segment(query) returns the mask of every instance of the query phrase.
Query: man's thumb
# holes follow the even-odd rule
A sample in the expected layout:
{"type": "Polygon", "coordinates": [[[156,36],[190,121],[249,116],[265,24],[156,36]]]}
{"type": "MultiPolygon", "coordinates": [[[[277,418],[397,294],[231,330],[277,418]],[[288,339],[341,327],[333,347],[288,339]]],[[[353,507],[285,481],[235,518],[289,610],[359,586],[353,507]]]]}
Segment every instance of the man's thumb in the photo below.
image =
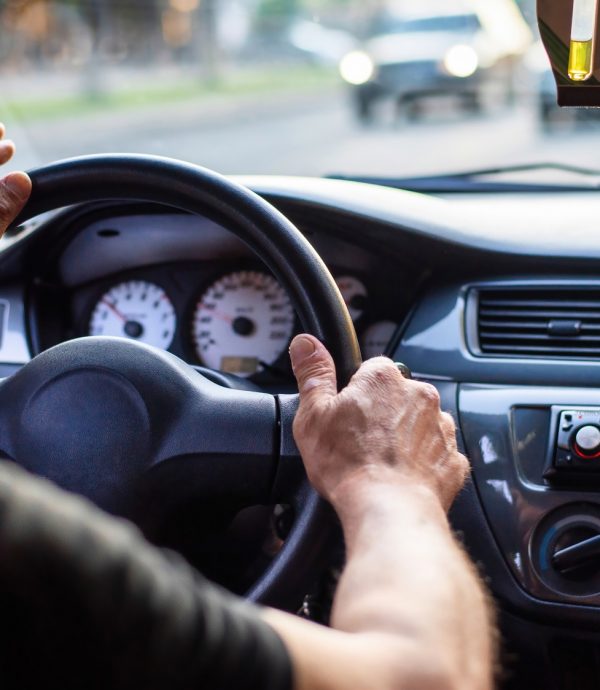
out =
{"type": "Polygon", "coordinates": [[[324,397],[334,396],[337,392],[335,365],[330,354],[324,346],[314,337],[306,334],[302,334],[295,337],[290,346],[290,354],[293,370],[296,377],[302,402],[306,402],[324,397]]]}

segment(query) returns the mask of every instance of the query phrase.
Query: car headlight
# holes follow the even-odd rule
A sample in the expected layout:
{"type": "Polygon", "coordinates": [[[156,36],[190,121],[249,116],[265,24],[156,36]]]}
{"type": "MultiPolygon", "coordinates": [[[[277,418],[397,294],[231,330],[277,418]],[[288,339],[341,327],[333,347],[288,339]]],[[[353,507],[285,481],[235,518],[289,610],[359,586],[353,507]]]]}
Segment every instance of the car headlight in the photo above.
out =
{"type": "Polygon", "coordinates": [[[365,52],[356,50],[348,53],[341,60],[339,66],[339,70],[342,77],[345,81],[353,85],[361,85],[369,81],[374,74],[375,68],[373,61],[369,55],[365,52]]]}
{"type": "Polygon", "coordinates": [[[449,49],[444,58],[444,66],[447,72],[453,76],[460,78],[466,78],[474,74],[477,70],[479,66],[479,59],[476,51],[471,47],[467,45],[456,45],[449,49]]]}

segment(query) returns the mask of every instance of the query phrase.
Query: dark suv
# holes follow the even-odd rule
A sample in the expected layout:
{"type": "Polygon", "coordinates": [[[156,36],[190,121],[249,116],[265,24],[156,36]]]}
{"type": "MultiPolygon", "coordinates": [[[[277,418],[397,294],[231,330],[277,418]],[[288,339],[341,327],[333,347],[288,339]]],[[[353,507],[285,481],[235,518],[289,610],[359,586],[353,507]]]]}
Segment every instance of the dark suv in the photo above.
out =
{"type": "Polygon", "coordinates": [[[455,4],[449,7],[436,6],[436,14],[427,13],[427,7],[419,3],[419,7],[410,13],[386,11],[375,17],[360,48],[345,55],[340,64],[341,75],[352,88],[355,111],[360,120],[369,121],[373,118],[375,102],[392,98],[399,108],[406,106],[407,115],[415,117],[421,112],[420,103],[425,97],[444,95],[457,99],[465,108],[478,112],[488,102],[511,99],[513,91],[513,76],[515,57],[503,46],[496,42],[475,11],[457,9],[455,4]]]}

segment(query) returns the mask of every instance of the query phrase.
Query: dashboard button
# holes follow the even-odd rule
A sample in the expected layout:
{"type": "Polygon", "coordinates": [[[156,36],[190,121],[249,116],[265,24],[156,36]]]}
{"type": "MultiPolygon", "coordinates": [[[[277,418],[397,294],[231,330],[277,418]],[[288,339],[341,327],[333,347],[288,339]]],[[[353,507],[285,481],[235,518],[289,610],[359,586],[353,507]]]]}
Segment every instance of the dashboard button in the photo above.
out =
{"type": "Polygon", "coordinates": [[[558,468],[567,468],[571,467],[573,461],[573,457],[571,453],[567,451],[561,449],[557,451],[555,458],[555,466],[558,468]]]}
{"type": "Polygon", "coordinates": [[[591,458],[597,455],[600,451],[600,428],[593,425],[585,425],[578,429],[575,435],[574,444],[574,450],[581,457],[591,458]]]}

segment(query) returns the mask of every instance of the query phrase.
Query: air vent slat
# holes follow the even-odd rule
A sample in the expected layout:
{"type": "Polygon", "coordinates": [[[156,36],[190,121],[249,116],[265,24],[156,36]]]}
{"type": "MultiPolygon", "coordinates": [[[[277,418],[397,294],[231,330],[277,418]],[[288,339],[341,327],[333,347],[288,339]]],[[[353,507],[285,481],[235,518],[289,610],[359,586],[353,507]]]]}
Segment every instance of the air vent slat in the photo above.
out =
{"type": "Polygon", "coordinates": [[[480,316],[489,316],[505,318],[511,318],[520,317],[545,319],[554,318],[582,318],[600,321],[600,311],[592,312],[587,312],[579,310],[558,309],[548,310],[549,309],[541,310],[528,309],[516,310],[496,309],[488,308],[480,308],[480,316]]]}
{"type": "Polygon", "coordinates": [[[566,340],[570,346],[575,340],[577,344],[591,343],[596,342],[600,343],[600,336],[591,336],[579,337],[575,336],[571,337],[558,337],[545,334],[540,334],[502,333],[481,330],[480,333],[480,340],[488,339],[495,340],[520,340],[545,341],[551,343],[559,343],[566,340]]]}
{"type": "MultiPolygon", "coordinates": [[[[538,331],[540,330],[547,331],[549,322],[547,318],[535,322],[529,321],[518,321],[484,320],[480,320],[479,325],[482,333],[484,329],[504,331],[505,330],[515,330],[520,331],[533,330],[538,331]]],[[[590,324],[586,323],[581,325],[581,332],[600,332],[600,324],[590,324]]]]}
{"type": "MultiPolygon", "coordinates": [[[[533,346],[522,346],[516,345],[511,348],[511,354],[519,354],[523,353],[538,354],[544,353],[552,356],[577,355],[592,355],[600,357],[600,348],[561,348],[559,353],[555,347],[533,346]]],[[[507,354],[505,345],[490,345],[486,347],[490,351],[501,352],[507,354]]]]}
{"type": "MultiPolygon", "coordinates": [[[[553,308],[557,306],[563,306],[563,304],[565,309],[575,309],[579,308],[588,309],[600,309],[600,301],[571,301],[567,299],[560,301],[560,305],[557,305],[557,300],[532,300],[527,302],[527,308],[543,309],[547,307],[553,308]]],[[[479,304],[483,307],[490,305],[494,307],[524,307],[523,302],[519,300],[491,300],[482,298],[479,304]]]]}
{"type": "Polygon", "coordinates": [[[530,321],[523,321],[521,322],[517,321],[487,320],[480,319],[479,323],[480,328],[517,329],[542,329],[546,330],[548,322],[546,319],[534,322],[530,321]]]}
{"type": "Polygon", "coordinates": [[[477,326],[479,351],[482,355],[582,359],[600,359],[600,287],[534,287],[529,288],[481,289],[478,293],[477,326]]]}

